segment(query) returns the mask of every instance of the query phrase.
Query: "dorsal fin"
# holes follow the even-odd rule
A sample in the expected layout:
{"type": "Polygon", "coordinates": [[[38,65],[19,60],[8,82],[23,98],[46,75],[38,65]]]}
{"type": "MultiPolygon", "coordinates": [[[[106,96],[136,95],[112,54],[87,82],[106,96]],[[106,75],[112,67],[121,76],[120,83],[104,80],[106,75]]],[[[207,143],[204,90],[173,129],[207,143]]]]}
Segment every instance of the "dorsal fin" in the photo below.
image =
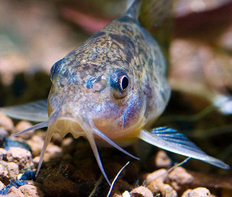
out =
{"type": "MultiPolygon", "coordinates": [[[[159,44],[166,58],[166,59],[168,63],[169,46],[171,38],[172,31],[173,25],[173,8],[172,10],[173,4],[173,0],[143,0],[141,6],[139,16],[139,21],[142,26],[152,35],[159,44]]],[[[141,0],[137,0],[135,2],[139,1],[141,0]]]]}

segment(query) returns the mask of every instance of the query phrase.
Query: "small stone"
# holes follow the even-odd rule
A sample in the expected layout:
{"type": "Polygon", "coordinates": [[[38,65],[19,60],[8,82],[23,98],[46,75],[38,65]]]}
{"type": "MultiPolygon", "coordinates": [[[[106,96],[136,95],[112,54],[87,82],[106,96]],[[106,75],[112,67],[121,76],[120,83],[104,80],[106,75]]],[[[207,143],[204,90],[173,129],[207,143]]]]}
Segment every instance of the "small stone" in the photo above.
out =
{"type": "Polygon", "coordinates": [[[6,129],[2,127],[0,127],[0,145],[2,146],[5,140],[9,135],[8,131],[6,131],[6,129]]]}
{"type": "Polygon", "coordinates": [[[4,183],[0,181],[0,190],[4,188],[6,186],[3,184],[4,183]]]}
{"type": "Polygon", "coordinates": [[[160,188],[160,189],[162,196],[175,197],[177,197],[178,196],[176,191],[169,185],[168,184],[164,184],[163,187],[160,188]]]}
{"type": "Polygon", "coordinates": [[[8,175],[8,171],[7,167],[8,163],[4,161],[1,161],[0,164],[0,178],[1,180],[8,175]]]}
{"type": "Polygon", "coordinates": [[[158,168],[170,168],[171,166],[171,160],[167,155],[165,151],[162,150],[158,151],[158,152],[155,158],[155,166],[158,168]]]}
{"type": "Polygon", "coordinates": [[[130,193],[128,191],[124,191],[126,192],[123,192],[122,197],[131,197],[130,193]]]}
{"type": "Polygon", "coordinates": [[[8,151],[11,147],[18,147],[23,148],[31,152],[31,148],[26,142],[15,138],[15,139],[11,137],[12,138],[6,138],[5,141],[4,145],[4,149],[8,151]]]}
{"type": "MultiPolygon", "coordinates": [[[[122,195],[118,194],[114,194],[113,197],[124,197],[122,195]]],[[[130,197],[130,196],[127,196],[130,197]]],[[[129,195],[130,195],[130,194],[129,195]]]]}
{"type": "Polygon", "coordinates": [[[7,160],[10,162],[14,162],[18,164],[19,165],[19,169],[21,169],[29,167],[34,164],[32,162],[32,157],[31,152],[25,149],[18,147],[11,147],[7,152],[7,160]]]}
{"type": "Polygon", "coordinates": [[[12,186],[11,188],[10,186],[9,192],[7,196],[8,197],[24,197],[23,193],[18,189],[16,187],[12,186]]]}
{"type": "Polygon", "coordinates": [[[17,164],[13,162],[9,162],[7,167],[8,169],[8,175],[11,180],[12,182],[12,180],[16,180],[19,173],[19,168],[18,164],[17,164]]]}
{"type": "Polygon", "coordinates": [[[13,131],[14,129],[14,125],[12,119],[8,117],[4,114],[1,112],[0,113],[0,127],[2,127],[7,131],[13,131]]]}
{"type": "Polygon", "coordinates": [[[38,164],[40,159],[40,156],[37,156],[33,158],[33,162],[34,164],[38,164]]]}
{"type": "Polygon", "coordinates": [[[57,133],[54,133],[52,137],[51,142],[55,144],[56,145],[60,146],[62,142],[63,138],[62,136],[61,138],[61,135],[57,133]]]}
{"type": "Polygon", "coordinates": [[[30,146],[32,150],[32,155],[35,157],[39,155],[40,155],[43,145],[44,141],[42,138],[42,137],[35,135],[33,135],[31,139],[27,140],[27,142],[30,146]]]}
{"type": "Polygon", "coordinates": [[[160,180],[154,180],[150,182],[147,186],[147,187],[154,195],[155,196],[159,194],[160,192],[160,187],[162,187],[164,183],[160,180]]]}
{"type": "Polygon", "coordinates": [[[180,190],[183,185],[188,185],[192,183],[194,179],[192,175],[187,172],[183,167],[177,167],[171,172],[170,172],[168,176],[171,181],[171,186],[176,190],[180,190]]]}
{"type": "MultiPolygon", "coordinates": [[[[5,160],[6,159],[7,151],[5,149],[1,148],[0,149],[0,160],[5,160]]],[[[0,132],[1,132],[1,131],[0,130],[0,132]]]]}
{"type": "Polygon", "coordinates": [[[62,146],[63,153],[68,153],[72,152],[75,148],[75,144],[73,142],[74,139],[71,137],[67,137],[63,139],[61,143],[61,148],[62,146]]]}
{"type": "MultiPolygon", "coordinates": [[[[15,126],[16,130],[17,133],[27,129],[33,126],[30,122],[26,121],[21,121],[15,126]]],[[[31,131],[28,131],[22,134],[20,134],[20,137],[24,139],[28,139],[32,137],[31,136],[34,134],[34,130],[29,130],[31,131]]]]}
{"type": "Polygon", "coordinates": [[[153,197],[153,195],[151,191],[147,188],[143,186],[140,186],[134,189],[130,192],[131,196],[132,197],[141,197],[139,196],[144,197],[153,197]]]}
{"type": "Polygon", "coordinates": [[[189,189],[184,192],[181,197],[211,197],[211,195],[210,191],[206,188],[202,187],[200,187],[193,189],[189,189]]]}
{"type": "Polygon", "coordinates": [[[166,184],[165,185],[162,181],[162,179],[157,179],[152,181],[151,181],[147,187],[148,188],[151,190],[154,195],[154,196],[162,194],[162,196],[164,196],[177,197],[177,193],[170,185],[166,184]]]}
{"type": "Polygon", "coordinates": [[[64,138],[62,141],[62,142],[61,146],[64,147],[68,146],[73,142],[73,138],[71,137],[66,137],[68,138],[64,138]]]}
{"type": "Polygon", "coordinates": [[[47,148],[44,156],[44,160],[45,162],[50,160],[53,159],[58,159],[62,157],[62,150],[59,146],[55,145],[52,143],[50,143],[47,148]]]}
{"type": "Polygon", "coordinates": [[[21,192],[22,192],[25,197],[43,197],[44,195],[42,191],[37,187],[33,185],[24,185],[18,188],[21,192]]]}
{"type": "Polygon", "coordinates": [[[158,170],[153,172],[146,175],[145,177],[145,181],[148,183],[154,180],[158,179],[162,181],[163,183],[167,178],[168,177],[167,170],[165,169],[160,169],[158,170]]]}

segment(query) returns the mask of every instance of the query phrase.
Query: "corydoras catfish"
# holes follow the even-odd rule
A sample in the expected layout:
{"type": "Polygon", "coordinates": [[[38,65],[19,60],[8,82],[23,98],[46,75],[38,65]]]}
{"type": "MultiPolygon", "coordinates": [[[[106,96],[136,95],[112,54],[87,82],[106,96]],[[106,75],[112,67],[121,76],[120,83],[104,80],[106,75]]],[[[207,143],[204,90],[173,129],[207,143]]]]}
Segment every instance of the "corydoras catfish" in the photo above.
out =
{"type": "Polygon", "coordinates": [[[229,166],[219,160],[207,155],[194,144],[187,139],[184,135],[173,129],[164,127],[152,129],[148,129],[151,124],[164,110],[169,99],[171,90],[166,77],[166,61],[162,50],[158,43],[150,33],[143,27],[143,23],[139,19],[140,10],[145,6],[150,7],[155,6],[154,11],[149,13],[154,14],[154,23],[158,21],[157,17],[161,17],[164,12],[163,7],[171,9],[171,0],[165,0],[161,1],[155,0],[135,0],[133,4],[123,16],[113,21],[85,42],[80,46],[69,53],[63,58],[55,63],[51,69],[51,76],[52,86],[48,98],[47,104],[43,101],[36,102],[21,106],[6,108],[2,108],[2,111],[12,117],[34,121],[44,121],[24,131],[48,127],[47,132],[38,167],[37,176],[41,167],[44,154],[53,134],[58,133],[63,136],[70,132],[75,138],[82,136],[86,138],[89,142],[101,171],[108,182],[110,183],[105,172],[98,152],[97,145],[103,145],[108,144],[136,159],[136,157],[125,151],[121,147],[128,146],[138,139],[140,139],[160,148],[182,155],[192,158],[198,159],[224,169],[229,169],[229,166]]]}

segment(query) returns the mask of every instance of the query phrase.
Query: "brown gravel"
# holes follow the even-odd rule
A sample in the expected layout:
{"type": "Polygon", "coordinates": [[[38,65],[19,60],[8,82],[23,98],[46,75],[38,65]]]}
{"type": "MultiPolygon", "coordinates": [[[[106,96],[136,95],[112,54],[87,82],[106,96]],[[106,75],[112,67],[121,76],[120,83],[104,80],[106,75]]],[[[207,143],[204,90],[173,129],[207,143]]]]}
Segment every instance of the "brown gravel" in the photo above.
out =
{"type": "Polygon", "coordinates": [[[138,187],[134,189],[130,192],[131,196],[132,197],[153,197],[153,195],[151,191],[147,188],[143,186],[139,186],[141,187],[138,187]]]}
{"type": "Polygon", "coordinates": [[[11,147],[7,152],[7,160],[10,162],[14,162],[18,164],[20,169],[31,167],[33,165],[31,152],[23,148],[17,147],[11,147]]]}
{"type": "MultiPolygon", "coordinates": [[[[96,163],[90,147],[87,141],[79,139],[77,143],[72,137],[68,137],[62,140],[57,135],[49,145],[46,151],[43,165],[38,178],[34,181],[28,181],[29,185],[25,185],[18,188],[12,187],[10,188],[8,196],[70,196],[89,196],[91,192],[97,197],[106,196],[109,190],[109,187],[104,178],[100,178],[102,175],[96,163]]],[[[210,191],[203,187],[194,189],[191,185],[194,179],[183,167],[176,167],[170,173],[168,171],[171,161],[164,151],[159,151],[153,161],[155,165],[163,168],[154,170],[153,172],[145,173],[142,168],[141,162],[133,161],[125,168],[117,179],[112,191],[111,196],[118,197],[122,196],[141,197],[163,196],[172,197],[180,196],[185,197],[211,196],[210,191]]],[[[37,164],[39,160],[39,155],[41,151],[45,134],[41,131],[37,131],[32,135],[15,138],[14,140],[24,141],[28,143],[32,149],[32,153],[24,148],[12,147],[7,151],[3,148],[0,148],[0,156],[1,160],[0,167],[0,189],[7,185],[10,181],[14,181],[28,168],[36,170],[34,164],[37,164]]],[[[108,177],[112,181],[118,172],[125,164],[130,159],[123,155],[119,157],[119,153],[113,149],[104,149],[100,151],[104,168],[108,177]]],[[[14,127],[6,132],[10,133],[16,130],[24,129],[31,125],[25,121],[17,123],[17,129],[14,127]]],[[[10,126],[5,125],[4,128],[10,128],[10,126]]],[[[7,121],[9,125],[11,124],[11,121],[7,121]]]]}
{"type": "Polygon", "coordinates": [[[201,187],[199,187],[195,189],[189,189],[185,191],[181,197],[210,197],[211,195],[210,191],[208,189],[201,187]]]}

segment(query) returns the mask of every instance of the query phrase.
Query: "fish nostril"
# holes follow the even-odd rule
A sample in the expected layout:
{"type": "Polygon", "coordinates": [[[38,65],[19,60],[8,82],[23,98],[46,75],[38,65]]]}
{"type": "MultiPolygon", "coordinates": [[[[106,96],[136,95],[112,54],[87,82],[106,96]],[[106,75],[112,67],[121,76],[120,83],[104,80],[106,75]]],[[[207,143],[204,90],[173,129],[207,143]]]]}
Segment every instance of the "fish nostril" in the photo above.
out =
{"type": "Polygon", "coordinates": [[[98,78],[92,77],[91,77],[87,80],[86,84],[86,88],[91,89],[93,89],[94,92],[100,92],[104,89],[106,88],[107,84],[106,79],[105,81],[104,76],[100,75],[102,76],[96,77],[98,78]]]}

